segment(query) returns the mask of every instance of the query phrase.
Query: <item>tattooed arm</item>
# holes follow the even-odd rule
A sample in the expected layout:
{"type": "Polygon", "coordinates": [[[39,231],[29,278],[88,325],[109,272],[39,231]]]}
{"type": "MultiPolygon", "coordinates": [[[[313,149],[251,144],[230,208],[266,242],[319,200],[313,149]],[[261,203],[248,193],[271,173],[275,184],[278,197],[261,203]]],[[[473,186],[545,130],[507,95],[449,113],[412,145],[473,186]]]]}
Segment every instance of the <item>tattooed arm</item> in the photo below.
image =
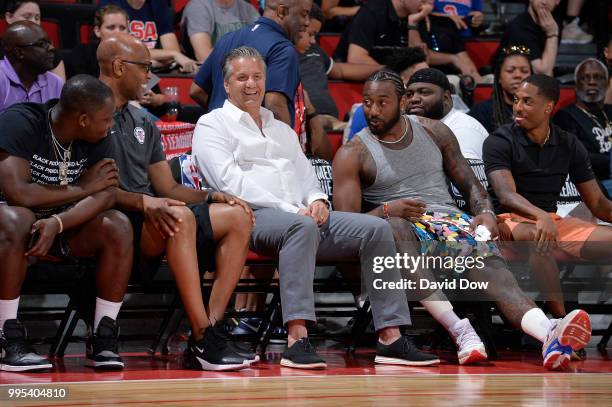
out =
{"type": "Polygon", "coordinates": [[[462,155],[456,137],[448,127],[441,122],[421,117],[418,117],[421,123],[438,146],[443,156],[444,170],[447,176],[466,198],[469,203],[470,212],[474,215],[474,225],[483,224],[487,227],[493,236],[497,235],[496,217],[492,214],[493,210],[493,205],[486,191],[475,175],[467,161],[462,155]]]}

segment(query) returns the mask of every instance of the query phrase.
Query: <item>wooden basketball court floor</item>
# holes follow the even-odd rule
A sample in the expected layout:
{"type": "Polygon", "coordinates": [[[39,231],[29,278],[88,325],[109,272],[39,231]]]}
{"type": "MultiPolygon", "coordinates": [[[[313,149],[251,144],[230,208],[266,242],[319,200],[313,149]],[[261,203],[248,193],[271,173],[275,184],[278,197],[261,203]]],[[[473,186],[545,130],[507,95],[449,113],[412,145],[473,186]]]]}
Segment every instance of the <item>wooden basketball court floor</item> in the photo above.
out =
{"type": "Polygon", "coordinates": [[[589,348],[587,361],[573,362],[568,372],[545,372],[541,366],[541,358],[537,352],[502,352],[499,359],[476,366],[461,367],[451,353],[441,353],[442,364],[436,367],[415,368],[373,365],[374,350],[364,349],[351,356],[341,351],[327,350],[320,352],[330,366],[325,371],[305,371],[279,367],[280,352],[267,352],[266,360],[245,371],[220,373],[183,370],[178,361],[152,357],[143,353],[125,353],[126,368],[120,372],[95,372],[83,366],[83,356],[76,355],[54,360],[55,368],[49,373],[16,373],[0,372],[0,406],[83,406],[87,405],[164,406],[198,405],[231,406],[375,406],[493,406],[561,406],[566,405],[574,407],[612,406],[612,362],[607,354],[589,348]],[[30,390],[62,389],[67,392],[65,398],[46,398],[39,395],[18,400],[9,398],[10,389],[30,390]]]}

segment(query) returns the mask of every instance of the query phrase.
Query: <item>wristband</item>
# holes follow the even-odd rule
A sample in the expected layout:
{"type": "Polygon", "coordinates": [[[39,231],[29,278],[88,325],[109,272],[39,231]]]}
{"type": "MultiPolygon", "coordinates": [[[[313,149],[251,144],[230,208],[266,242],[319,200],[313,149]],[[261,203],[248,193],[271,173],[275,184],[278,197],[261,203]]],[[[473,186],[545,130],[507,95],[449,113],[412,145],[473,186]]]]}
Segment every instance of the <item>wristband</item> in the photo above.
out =
{"type": "Polygon", "coordinates": [[[206,198],[206,203],[209,205],[213,203],[213,196],[214,192],[211,190],[209,190],[208,193],[207,200],[206,198]]]}
{"type": "Polygon", "coordinates": [[[546,38],[553,38],[557,37],[558,39],[559,35],[560,34],[550,34],[552,35],[547,35],[546,38]]]}
{"type": "Polygon", "coordinates": [[[418,25],[414,24],[408,24],[407,27],[408,30],[417,30],[419,29],[418,25]]]}
{"type": "Polygon", "coordinates": [[[59,234],[61,234],[63,231],[63,223],[60,217],[56,214],[52,214],[51,217],[57,220],[58,224],[59,222],[60,229],[58,233],[59,234]]]}
{"type": "Polygon", "coordinates": [[[383,214],[385,219],[389,219],[390,218],[388,204],[389,206],[389,202],[383,202],[383,214]]]}

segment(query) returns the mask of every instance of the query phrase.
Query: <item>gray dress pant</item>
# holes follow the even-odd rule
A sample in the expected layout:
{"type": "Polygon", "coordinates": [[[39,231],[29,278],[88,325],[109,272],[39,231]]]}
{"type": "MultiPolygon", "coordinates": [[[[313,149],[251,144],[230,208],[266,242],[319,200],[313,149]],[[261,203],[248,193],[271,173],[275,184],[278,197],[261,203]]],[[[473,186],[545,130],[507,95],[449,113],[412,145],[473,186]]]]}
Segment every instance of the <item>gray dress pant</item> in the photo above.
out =
{"type": "Polygon", "coordinates": [[[269,208],[255,210],[256,224],[251,236],[251,248],[258,253],[271,256],[278,256],[283,322],[301,319],[312,321],[316,320],[315,314],[313,284],[316,261],[350,261],[361,260],[361,276],[371,303],[375,329],[379,330],[383,328],[411,324],[409,310],[404,290],[374,289],[374,279],[390,282],[401,281],[401,275],[396,268],[385,269],[382,273],[373,273],[373,256],[386,256],[395,257],[396,249],[391,228],[385,220],[369,215],[332,211],[328,221],[320,227],[309,217],[269,208]]]}

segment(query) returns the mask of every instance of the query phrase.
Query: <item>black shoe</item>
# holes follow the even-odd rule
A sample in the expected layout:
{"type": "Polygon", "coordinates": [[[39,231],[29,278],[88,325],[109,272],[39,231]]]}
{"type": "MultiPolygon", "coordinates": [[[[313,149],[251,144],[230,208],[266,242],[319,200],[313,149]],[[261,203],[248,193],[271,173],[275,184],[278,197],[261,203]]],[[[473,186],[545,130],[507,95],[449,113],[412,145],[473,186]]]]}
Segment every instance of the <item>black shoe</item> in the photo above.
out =
{"type": "Polygon", "coordinates": [[[203,338],[197,342],[193,341],[193,336],[189,339],[187,348],[184,352],[183,357],[183,363],[185,368],[213,371],[237,370],[244,369],[249,367],[249,362],[242,356],[235,352],[229,340],[221,334],[219,329],[213,326],[206,329],[203,338]]]}
{"type": "Polygon", "coordinates": [[[3,329],[0,329],[0,370],[6,371],[19,372],[48,369],[53,368],[49,360],[37,354],[27,342],[26,328],[16,319],[5,320],[3,329]]]}
{"type": "Polygon", "coordinates": [[[226,333],[228,332],[216,323],[212,328],[217,336],[221,337],[234,352],[240,356],[246,361],[250,364],[254,364],[260,360],[260,357],[256,353],[246,349],[233,341],[231,337],[226,333]]]}
{"type": "Polygon", "coordinates": [[[422,352],[407,338],[403,336],[389,345],[384,345],[379,341],[377,342],[376,351],[375,363],[384,364],[416,366],[427,366],[441,363],[440,362],[439,358],[435,355],[422,352]]]}
{"type": "Polygon", "coordinates": [[[325,369],[327,366],[325,362],[316,352],[315,348],[310,342],[308,337],[303,337],[285,350],[282,355],[282,358],[280,364],[286,367],[306,369],[325,369]]]}
{"type": "Polygon", "coordinates": [[[116,322],[106,315],[100,321],[95,335],[90,331],[86,344],[86,356],[85,365],[89,367],[112,370],[119,370],[123,369],[124,365],[122,358],[118,355],[118,345],[117,343],[119,332],[116,322]]]}

